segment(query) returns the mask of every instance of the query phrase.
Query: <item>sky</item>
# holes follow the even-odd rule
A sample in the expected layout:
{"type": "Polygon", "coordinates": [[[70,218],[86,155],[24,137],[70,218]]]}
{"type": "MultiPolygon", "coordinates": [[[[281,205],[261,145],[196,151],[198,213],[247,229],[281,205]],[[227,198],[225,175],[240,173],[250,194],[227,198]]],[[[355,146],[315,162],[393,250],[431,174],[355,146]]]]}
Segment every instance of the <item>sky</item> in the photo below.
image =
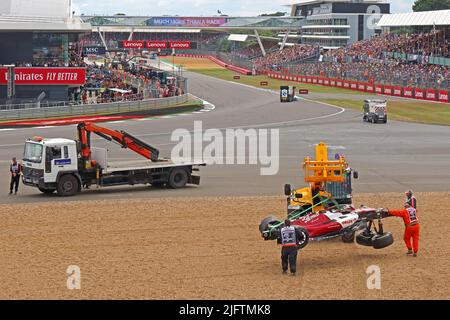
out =
{"type": "MultiPolygon", "coordinates": [[[[290,8],[282,6],[293,2],[290,0],[72,0],[76,14],[99,14],[112,15],[118,13],[124,13],[128,15],[145,15],[152,16],[169,15],[192,16],[203,16],[216,15],[219,9],[224,14],[232,16],[255,16],[264,13],[270,13],[280,11],[290,13],[290,8]]],[[[410,12],[413,4],[415,0],[391,0],[391,13],[410,12]]]]}

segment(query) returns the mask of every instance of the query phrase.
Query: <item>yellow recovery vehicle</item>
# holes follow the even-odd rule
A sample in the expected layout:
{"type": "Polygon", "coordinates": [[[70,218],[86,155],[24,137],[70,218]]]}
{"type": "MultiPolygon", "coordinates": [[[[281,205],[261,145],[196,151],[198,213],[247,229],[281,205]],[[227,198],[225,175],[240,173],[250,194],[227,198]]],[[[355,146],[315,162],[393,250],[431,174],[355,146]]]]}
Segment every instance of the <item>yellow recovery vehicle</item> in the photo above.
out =
{"type": "Polygon", "coordinates": [[[353,172],[353,178],[358,179],[358,172],[352,170],[342,154],[337,154],[334,160],[328,160],[328,148],[326,144],[322,142],[315,147],[316,159],[312,160],[310,157],[306,157],[303,164],[305,182],[309,184],[309,186],[301,189],[293,190],[290,184],[285,184],[285,195],[287,196],[288,212],[289,217],[293,216],[306,215],[312,211],[317,212],[342,205],[352,205],[352,189],[351,184],[352,174],[353,172]]]}

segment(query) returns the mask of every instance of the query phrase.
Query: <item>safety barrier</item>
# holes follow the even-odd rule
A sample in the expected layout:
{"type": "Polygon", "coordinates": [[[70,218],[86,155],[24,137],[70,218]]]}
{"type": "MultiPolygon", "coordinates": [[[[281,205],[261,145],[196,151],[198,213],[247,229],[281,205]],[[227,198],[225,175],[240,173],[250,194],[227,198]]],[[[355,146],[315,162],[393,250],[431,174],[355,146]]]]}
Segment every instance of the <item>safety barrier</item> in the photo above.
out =
{"type": "Polygon", "coordinates": [[[4,110],[0,111],[0,120],[31,119],[35,119],[65,117],[104,114],[120,114],[150,111],[154,111],[173,108],[180,104],[187,103],[189,100],[189,93],[181,96],[156,99],[151,99],[136,101],[129,101],[87,105],[77,105],[57,107],[41,108],[35,108],[8,110],[4,110]]]}
{"type": "Polygon", "coordinates": [[[450,92],[446,90],[439,90],[428,88],[417,88],[377,84],[373,83],[359,82],[330,78],[287,74],[278,72],[268,72],[267,74],[270,78],[289,81],[327,86],[340,88],[376,94],[393,96],[421,100],[433,101],[445,103],[449,103],[450,101],[449,96],[450,92]]]}

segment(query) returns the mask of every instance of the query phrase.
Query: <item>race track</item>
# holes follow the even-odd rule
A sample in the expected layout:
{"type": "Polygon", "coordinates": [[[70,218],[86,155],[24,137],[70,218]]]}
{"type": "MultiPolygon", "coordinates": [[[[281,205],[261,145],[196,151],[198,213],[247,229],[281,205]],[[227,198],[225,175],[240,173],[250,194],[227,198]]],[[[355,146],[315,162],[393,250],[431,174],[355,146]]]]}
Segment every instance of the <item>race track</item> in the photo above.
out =
{"type": "MultiPolygon", "coordinates": [[[[450,127],[391,121],[386,125],[363,124],[360,113],[350,110],[345,110],[311,101],[301,100],[291,104],[280,104],[278,94],[193,73],[187,73],[191,92],[215,105],[216,109],[212,112],[145,121],[135,121],[103,124],[108,127],[128,131],[159,148],[163,156],[169,156],[174,143],[170,139],[172,131],[179,128],[193,130],[193,121],[198,120],[203,122],[203,129],[236,127],[251,128],[280,128],[280,172],[274,176],[260,176],[260,166],[237,165],[229,166],[211,166],[201,169],[202,182],[200,187],[192,187],[181,190],[159,190],[146,187],[125,187],[88,191],[73,199],[80,200],[103,199],[222,196],[279,195],[285,182],[303,186],[301,163],[306,155],[313,155],[313,145],[321,141],[327,142],[335,152],[344,153],[353,167],[359,171],[361,177],[354,186],[356,192],[399,192],[411,188],[418,191],[448,191],[450,187],[450,127]]],[[[32,188],[21,188],[18,197],[7,196],[9,180],[8,163],[13,156],[20,158],[26,138],[34,136],[75,138],[76,130],[74,126],[9,130],[0,131],[0,179],[4,186],[0,195],[0,203],[60,201],[57,196],[47,197],[32,188]]],[[[96,139],[96,146],[107,146],[110,150],[110,160],[127,160],[137,158],[133,153],[96,139]]]]}

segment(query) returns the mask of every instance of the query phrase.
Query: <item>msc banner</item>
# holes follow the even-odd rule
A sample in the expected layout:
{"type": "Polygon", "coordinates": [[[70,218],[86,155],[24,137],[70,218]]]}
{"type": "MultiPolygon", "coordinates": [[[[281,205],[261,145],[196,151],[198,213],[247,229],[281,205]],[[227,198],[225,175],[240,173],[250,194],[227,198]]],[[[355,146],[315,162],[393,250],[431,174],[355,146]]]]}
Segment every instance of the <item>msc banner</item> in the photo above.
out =
{"type": "MultiPolygon", "coordinates": [[[[86,68],[23,68],[17,67],[15,70],[15,85],[81,85],[85,84],[86,76],[86,68]]],[[[0,85],[7,85],[8,72],[7,68],[0,68],[0,85]]]]}
{"type": "Polygon", "coordinates": [[[104,47],[95,46],[93,47],[84,47],[83,49],[83,53],[86,55],[104,55],[106,52],[106,48],[104,47]]]}

